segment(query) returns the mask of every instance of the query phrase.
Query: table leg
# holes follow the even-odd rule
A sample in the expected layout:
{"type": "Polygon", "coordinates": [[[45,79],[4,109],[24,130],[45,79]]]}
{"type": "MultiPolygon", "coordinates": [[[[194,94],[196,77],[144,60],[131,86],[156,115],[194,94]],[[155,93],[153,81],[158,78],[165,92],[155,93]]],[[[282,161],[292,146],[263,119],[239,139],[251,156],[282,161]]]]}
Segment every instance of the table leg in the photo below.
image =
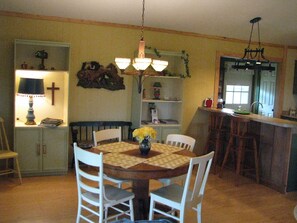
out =
{"type": "Polygon", "coordinates": [[[132,187],[132,191],[135,195],[134,202],[133,201],[134,207],[134,212],[135,220],[146,220],[148,219],[149,205],[149,180],[133,180],[132,187]]]}

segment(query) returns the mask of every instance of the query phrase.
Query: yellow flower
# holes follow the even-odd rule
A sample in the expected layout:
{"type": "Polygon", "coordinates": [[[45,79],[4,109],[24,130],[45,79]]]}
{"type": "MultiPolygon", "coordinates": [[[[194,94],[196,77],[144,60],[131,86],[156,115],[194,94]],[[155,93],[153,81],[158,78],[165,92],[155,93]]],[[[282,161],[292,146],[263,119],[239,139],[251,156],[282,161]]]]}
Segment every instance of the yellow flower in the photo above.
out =
{"type": "Polygon", "coordinates": [[[137,141],[141,142],[140,143],[146,138],[150,140],[151,139],[155,139],[157,133],[155,129],[151,127],[140,127],[142,128],[135,129],[133,132],[133,137],[136,137],[137,141]]]}

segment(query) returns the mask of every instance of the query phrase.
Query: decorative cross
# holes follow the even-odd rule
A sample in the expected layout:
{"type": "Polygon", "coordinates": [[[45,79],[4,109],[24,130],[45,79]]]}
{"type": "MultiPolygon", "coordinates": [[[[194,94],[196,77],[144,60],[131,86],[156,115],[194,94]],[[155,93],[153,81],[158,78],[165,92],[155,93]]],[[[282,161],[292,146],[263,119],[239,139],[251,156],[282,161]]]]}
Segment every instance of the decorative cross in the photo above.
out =
{"type": "Polygon", "coordinates": [[[55,90],[59,90],[60,88],[59,87],[55,87],[55,82],[52,82],[52,87],[47,87],[47,90],[51,90],[52,92],[52,104],[53,106],[55,101],[54,98],[55,100],[54,94],[55,96],[54,92],[55,94],[55,90]]]}

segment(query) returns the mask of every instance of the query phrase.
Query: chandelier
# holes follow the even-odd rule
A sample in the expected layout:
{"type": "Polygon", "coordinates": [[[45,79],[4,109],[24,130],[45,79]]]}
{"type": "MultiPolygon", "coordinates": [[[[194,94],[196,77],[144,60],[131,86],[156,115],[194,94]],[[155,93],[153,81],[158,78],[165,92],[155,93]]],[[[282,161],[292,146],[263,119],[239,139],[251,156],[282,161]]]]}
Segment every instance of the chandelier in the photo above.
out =
{"type": "Polygon", "coordinates": [[[142,9],[142,17],[141,32],[141,36],[138,49],[138,57],[134,58],[132,62],[132,64],[135,69],[135,71],[126,71],[126,67],[127,69],[131,63],[131,59],[129,58],[115,58],[115,62],[118,67],[121,71],[121,74],[129,75],[133,75],[136,76],[138,87],[138,93],[142,93],[142,86],[143,80],[145,76],[154,75],[156,74],[154,73],[145,72],[147,68],[151,65],[156,72],[160,72],[164,70],[168,65],[168,61],[158,60],[153,59],[145,57],[145,43],[143,34],[144,32],[144,20],[145,4],[145,0],[143,0],[142,9]]]}
{"type": "Polygon", "coordinates": [[[237,70],[239,69],[248,70],[257,70],[255,69],[262,70],[266,70],[271,71],[275,70],[275,68],[271,66],[271,64],[269,60],[265,58],[264,53],[264,49],[261,45],[260,36],[260,29],[259,22],[261,19],[261,17],[257,17],[250,20],[251,25],[252,23],[251,30],[249,40],[247,48],[245,48],[243,57],[240,59],[236,60],[235,64],[231,67],[237,70]],[[254,25],[256,23],[257,23],[258,33],[258,46],[256,49],[252,49],[251,46],[251,41],[253,33],[254,25]],[[264,64],[270,64],[267,66],[261,66],[264,64]]]}

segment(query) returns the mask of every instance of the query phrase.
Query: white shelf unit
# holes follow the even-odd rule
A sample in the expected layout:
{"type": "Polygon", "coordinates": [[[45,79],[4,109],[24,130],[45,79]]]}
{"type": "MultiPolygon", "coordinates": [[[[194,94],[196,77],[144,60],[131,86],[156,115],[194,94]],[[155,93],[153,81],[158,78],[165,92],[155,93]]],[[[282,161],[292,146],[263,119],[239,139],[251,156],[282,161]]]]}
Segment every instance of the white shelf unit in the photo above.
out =
{"type": "Polygon", "coordinates": [[[183,82],[183,78],[172,76],[149,76],[144,78],[143,85],[143,91],[140,95],[137,90],[137,84],[134,80],[133,87],[132,114],[132,118],[133,128],[138,128],[142,126],[150,126],[156,129],[157,133],[157,137],[156,141],[160,142],[164,142],[168,134],[173,133],[180,133],[181,129],[182,119],[182,110],[183,82]],[[150,105],[152,102],[155,106],[158,113],[158,120],[173,120],[177,122],[168,124],[164,123],[155,124],[151,123],[152,117],[151,119],[150,105]],[[160,92],[160,99],[154,99],[153,90],[153,84],[156,82],[160,82],[162,86],[160,92]]]}
{"type": "Polygon", "coordinates": [[[21,171],[23,175],[54,175],[67,173],[68,167],[68,140],[69,128],[68,124],[69,78],[69,66],[70,44],[66,43],[18,39],[15,42],[14,62],[15,66],[15,92],[14,121],[15,132],[14,135],[14,149],[18,152],[21,171]],[[29,106],[28,102],[29,98],[17,95],[19,83],[21,77],[34,78],[43,78],[44,84],[45,97],[35,97],[33,100],[33,106],[35,117],[35,121],[37,125],[24,125],[29,106]],[[63,124],[55,128],[49,128],[38,126],[43,118],[52,118],[63,119],[63,124]],[[35,57],[35,51],[45,50],[48,54],[48,59],[44,60],[45,70],[38,70],[38,66],[41,62],[41,59],[35,57]],[[53,100],[52,90],[46,88],[52,88],[52,82],[59,89],[54,91],[54,104],[52,104],[53,100]],[[23,69],[22,64],[27,63],[27,69],[23,69]]]}

